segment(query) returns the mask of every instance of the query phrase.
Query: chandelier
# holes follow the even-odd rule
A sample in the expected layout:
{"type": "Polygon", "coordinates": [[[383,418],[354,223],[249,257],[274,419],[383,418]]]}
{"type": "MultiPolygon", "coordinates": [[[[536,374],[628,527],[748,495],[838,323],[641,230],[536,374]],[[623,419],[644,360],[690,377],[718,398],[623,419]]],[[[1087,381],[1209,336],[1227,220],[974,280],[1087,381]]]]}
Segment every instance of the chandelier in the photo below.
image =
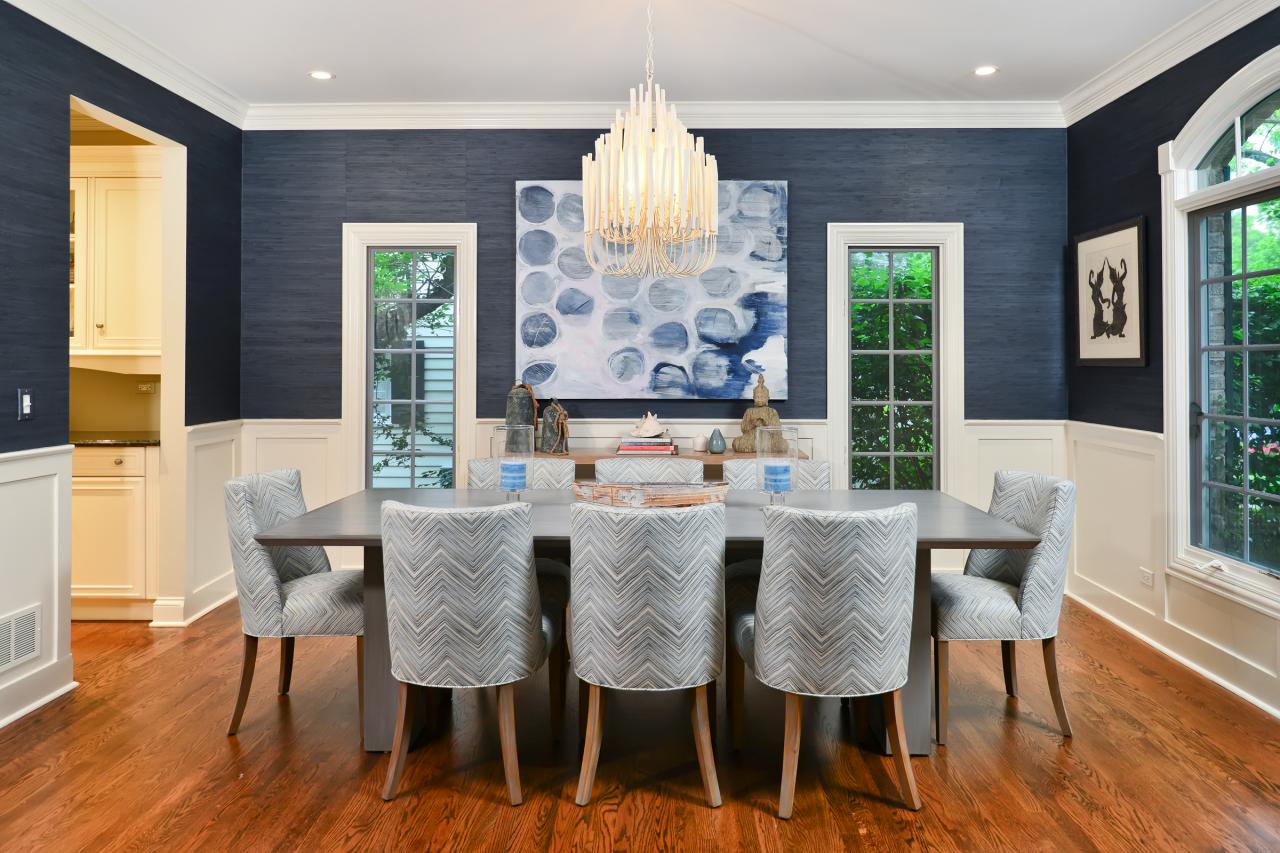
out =
{"type": "Polygon", "coordinates": [[[593,154],[583,156],[584,249],[591,268],[605,275],[621,277],[694,277],[709,268],[715,256],[718,225],[718,175],[715,157],[704,152],[702,137],[695,138],[677,117],[675,106],[667,103],[665,90],[654,84],[652,2],[648,4],[646,81],[643,87],[630,89],[630,103],[626,113],[618,109],[614,122],[596,141],[593,154]]]}

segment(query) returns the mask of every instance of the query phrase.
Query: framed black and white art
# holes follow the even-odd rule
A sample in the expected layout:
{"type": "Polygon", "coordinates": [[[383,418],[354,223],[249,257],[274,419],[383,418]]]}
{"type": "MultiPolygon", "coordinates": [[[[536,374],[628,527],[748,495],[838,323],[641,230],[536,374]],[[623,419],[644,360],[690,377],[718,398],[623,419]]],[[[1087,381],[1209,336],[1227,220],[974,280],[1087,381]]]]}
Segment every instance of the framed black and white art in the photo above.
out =
{"type": "Polygon", "coordinates": [[[1138,218],[1075,237],[1075,285],[1078,310],[1076,364],[1080,366],[1145,366],[1147,362],[1146,332],[1143,321],[1145,308],[1144,265],[1144,217],[1138,218]]]}

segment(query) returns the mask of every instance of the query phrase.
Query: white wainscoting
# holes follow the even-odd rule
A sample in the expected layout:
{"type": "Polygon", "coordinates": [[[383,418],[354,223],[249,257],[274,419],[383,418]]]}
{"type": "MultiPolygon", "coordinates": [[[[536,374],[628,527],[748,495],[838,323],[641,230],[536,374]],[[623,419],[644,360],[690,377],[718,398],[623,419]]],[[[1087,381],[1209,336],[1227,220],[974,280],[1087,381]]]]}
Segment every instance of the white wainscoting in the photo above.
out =
{"type": "MultiPolygon", "coordinates": [[[[235,595],[235,591],[224,505],[224,483],[239,474],[242,422],[237,420],[187,427],[187,577],[179,624],[189,624],[235,595]]],[[[176,621],[170,613],[176,603],[168,600],[157,600],[155,626],[173,626],[176,621]]]]}
{"type": "Polygon", "coordinates": [[[0,563],[0,616],[35,605],[41,608],[39,656],[0,673],[0,727],[74,688],[70,642],[70,545],[71,445],[0,454],[0,538],[4,543],[4,553],[0,563]]]}
{"type": "Polygon", "coordinates": [[[1164,437],[1160,434],[1072,421],[1067,428],[1070,475],[1078,487],[1074,566],[1068,580],[1068,594],[1170,656],[1272,713],[1280,716],[1280,614],[1258,603],[1232,598],[1187,574],[1168,568],[1164,437]],[[1143,584],[1143,569],[1151,572],[1151,586],[1143,584]]]}

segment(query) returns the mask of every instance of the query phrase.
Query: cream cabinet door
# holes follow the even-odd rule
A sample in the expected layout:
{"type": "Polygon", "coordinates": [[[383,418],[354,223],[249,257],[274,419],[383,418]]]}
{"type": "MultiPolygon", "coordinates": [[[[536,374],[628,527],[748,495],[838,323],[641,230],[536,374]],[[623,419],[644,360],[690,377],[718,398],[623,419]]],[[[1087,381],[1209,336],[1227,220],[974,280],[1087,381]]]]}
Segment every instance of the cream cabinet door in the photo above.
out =
{"type": "Polygon", "coordinates": [[[160,347],[162,250],[161,181],[157,178],[94,178],[92,191],[93,283],[91,349],[102,351],[158,352],[160,347]]]}
{"type": "Polygon", "coordinates": [[[89,337],[87,333],[90,272],[88,245],[88,214],[89,180],[85,178],[74,178],[70,180],[69,275],[69,345],[71,350],[78,351],[86,348],[89,337]]]}
{"type": "Polygon", "coordinates": [[[142,598],[146,596],[146,526],[145,477],[72,477],[72,596],[76,598],[104,597],[117,598],[142,598]]]}

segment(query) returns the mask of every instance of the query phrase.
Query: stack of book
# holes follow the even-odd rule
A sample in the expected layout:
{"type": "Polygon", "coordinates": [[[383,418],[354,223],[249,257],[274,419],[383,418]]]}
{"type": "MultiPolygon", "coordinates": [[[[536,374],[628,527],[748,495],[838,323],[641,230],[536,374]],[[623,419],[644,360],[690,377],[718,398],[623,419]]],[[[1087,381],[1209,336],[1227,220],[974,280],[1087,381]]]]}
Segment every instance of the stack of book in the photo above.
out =
{"type": "Polygon", "coordinates": [[[624,436],[617,448],[617,455],[675,455],[679,450],[670,436],[663,436],[648,438],[641,438],[624,436]]]}

